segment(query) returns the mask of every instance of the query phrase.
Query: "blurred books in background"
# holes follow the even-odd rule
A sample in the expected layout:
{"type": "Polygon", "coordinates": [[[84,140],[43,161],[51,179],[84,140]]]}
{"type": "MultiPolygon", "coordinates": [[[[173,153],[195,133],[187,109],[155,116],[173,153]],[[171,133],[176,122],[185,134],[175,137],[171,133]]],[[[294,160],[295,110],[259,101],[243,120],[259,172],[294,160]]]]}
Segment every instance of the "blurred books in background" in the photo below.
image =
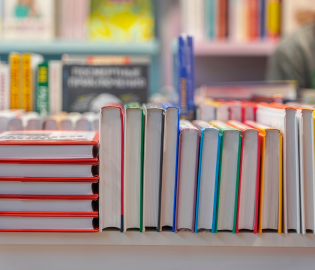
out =
{"type": "Polygon", "coordinates": [[[55,38],[60,38],[66,40],[84,40],[88,39],[109,41],[114,42],[144,42],[154,40],[154,29],[155,21],[152,0],[146,0],[117,1],[113,0],[47,0],[43,1],[37,0],[28,1],[8,0],[0,0],[0,17],[2,29],[0,33],[3,39],[8,40],[51,40],[55,38]]]}

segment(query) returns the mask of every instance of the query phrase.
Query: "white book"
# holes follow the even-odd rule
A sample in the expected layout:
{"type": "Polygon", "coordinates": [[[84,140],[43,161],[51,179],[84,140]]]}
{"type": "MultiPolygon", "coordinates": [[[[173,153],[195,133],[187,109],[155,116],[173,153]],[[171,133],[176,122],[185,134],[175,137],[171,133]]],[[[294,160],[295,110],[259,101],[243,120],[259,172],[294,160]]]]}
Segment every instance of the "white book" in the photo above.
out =
{"type": "Polygon", "coordinates": [[[10,99],[9,78],[10,80],[9,73],[9,66],[6,64],[0,63],[0,111],[4,110],[8,110],[10,107],[10,99]]]}
{"type": "Polygon", "coordinates": [[[178,161],[178,173],[176,191],[176,208],[175,231],[186,230],[194,231],[195,211],[195,207],[197,183],[198,158],[199,148],[199,130],[187,120],[180,120],[180,127],[178,161]]]}
{"type": "Polygon", "coordinates": [[[60,120],[59,125],[59,129],[62,130],[76,130],[77,121],[82,118],[82,115],[80,113],[72,112],[68,114],[64,118],[60,120]]]}
{"type": "Polygon", "coordinates": [[[300,223],[300,180],[299,176],[298,145],[298,125],[296,115],[296,109],[280,105],[277,107],[258,105],[257,107],[256,118],[257,122],[280,130],[283,135],[283,174],[284,220],[284,232],[288,234],[288,230],[293,230],[299,233],[301,228],[300,223]]]}
{"type": "Polygon", "coordinates": [[[93,195],[93,188],[91,183],[81,182],[44,182],[16,181],[0,181],[0,194],[8,194],[31,195],[93,195]]]}
{"type": "Polygon", "coordinates": [[[49,98],[50,114],[56,114],[61,112],[62,110],[62,65],[61,61],[54,60],[50,60],[49,63],[49,98]]]}
{"type": "Polygon", "coordinates": [[[19,117],[23,114],[24,111],[22,110],[2,110],[4,111],[0,111],[0,132],[6,131],[9,130],[10,123],[12,119],[19,117]]]}
{"type": "Polygon", "coordinates": [[[143,108],[145,118],[144,133],[144,150],[143,173],[143,229],[152,228],[159,230],[160,202],[161,188],[162,180],[163,136],[164,114],[164,110],[162,107],[151,104],[145,104],[143,108]]]}
{"type": "Polygon", "coordinates": [[[94,208],[92,202],[92,200],[72,199],[27,199],[5,198],[0,198],[0,212],[93,212],[94,208]]]}
{"type": "Polygon", "coordinates": [[[0,230],[60,230],[74,230],[72,231],[79,230],[77,231],[84,230],[90,230],[94,229],[93,222],[94,217],[50,217],[44,216],[46,217],[28,216],[0,216],[0,230]]]}
{"type": "Polygon", "coordinates": [[[35,40],[39,41],[46,40],[51,40],[54,36],[54,0],[47,0],[43,1],[39,0],[28,1],[8,0],[4,0],[3,25],[3,38],[7,40],[35,40]]]}
{"type": "Polygon", "coordinates": [[[220,141],[219,130],[205,121],[196,120],[192,122],[199,130],[201,134],[199,156],[199,163],[198,182],[196,204],[196,210],[195,233],[199,230],[212,230],[214,233],[215,225],[216,206],[217,194],[217,190],[220,156],[220,141]]]}
{"type": "Polygon", "coordinates": [[[122,161],[124,157],[122,154],[123,146],[123,132],[124,134],[123,125],[123,115],[120,107],[110,106],[106,106],[101,109],[100,147],[100,163],[99,167],[100,171],[100,180],[99,184],[100,200],[100,230],[111,227],[123,229],[121,207],[122,209],[122,182],[123,172],[122,161]]]}
{"type": "Polygon", "coordinates": [[[66,165],[62,164],[57,164],[53,165],[51,164],[47,165],[43,164],[32,164],[0,163],[0,177],[93,177],[94,173],[93,172],[94,169],[92,165],[84,165],[78,164],[74,165],[70,164],[66,165]]]}
{"type": "Polygon", "coordinates": [[[162,184],[161,203],[160,226],[160,230],[162,230],[164,226],[174,228],[174,224],[173,220],[175,215],[174,211],[175,195],[174,197],[175,186],[177,174],[177,152],[178,146],[179,124],[179,108],[171,106],[165,109],[164,133],[163,152],[163,161],[162,184]]]}
{"type": "Polygon", "coordinates": [[[142,207],[141,202],[142,166],[143,128],[143,111],[141,107],[127,107],[125,111],[125,121],[124,166],[124,231],[132,228],[139,229],[142,227],[141,220],[142,218],[140,208],[142,207]]]}
{"type": "Polygon", "coordinates": [[[300,175],[301,201],[301,231],[304,235],[308,229],[315,233],[315,194],[315,189],[314,156],[314,128],[313,109],[297,109],[297,116],[299,132],[299,153],[300,175]]]}
{"type": "Polygon", "coordinates": [[[21,116],[22,123],[23,125],[23,129],[26,130],[42,130],[43,126],[43,122],[41,117],[40,117],[38,113],[34,112],[29,112],[21,116]]]}

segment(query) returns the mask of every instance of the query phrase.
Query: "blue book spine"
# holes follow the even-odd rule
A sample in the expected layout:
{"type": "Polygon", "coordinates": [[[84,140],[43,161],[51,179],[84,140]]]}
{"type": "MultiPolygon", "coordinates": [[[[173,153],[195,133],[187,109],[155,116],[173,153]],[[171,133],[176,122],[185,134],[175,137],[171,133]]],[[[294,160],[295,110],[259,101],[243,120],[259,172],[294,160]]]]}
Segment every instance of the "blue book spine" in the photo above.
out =
{"type": "Polygon", "coordinates": [[[198,220],[199,204],[200,186],[201,169],[202,161],[202,153],[203,145],[204,133],[204,129],[202,130],[201,131],[200,148],[199,153],[199,157],[198,174],[197,191],[196,202],[196,206],[195,223],[195,233],[198,233],[198,220]]]}
{"type": "Polygon", "coordinates": [[[211,232],[214,233],[216,228],[215,228],[217,213],[217,207],[218,189],[218,184],[220,165],[221,145],[221,139],[222,137],[219,131],[218,135],[218,139],[217,154],[216,170],[215,183],[214,200],[213,215],[212,228],[211,232]]]}
{"type": "MultiPolygon", "coordinates": [[[[177,135],[176,152],[176,162],[175,179],[174,196],[173,213],[173,221],[172,232],[175,232],[175,224],[176,212],[176,208],[177,190],[177,185],[178,167],[178,157],[179,139],[179,128],[180,116],[179,111],[178,109],[178,113],[177,130],[177,135]]],[[[168,107],[174,107],[169,104],[165,104],[165,109],[168,107]]],[[[163,104],[162,106],[164,107],[163,104]]]]}
{"type": "Polygon", "coordinates": [[[262,39],[265,38],[266,34],[266,0],[260,0],[260,15],[259,13],[260,21],[260,36],[262,39]]]}
{"type": "Polygon", "coordinates": [[[179,101],[180,115],[181,119],[193,120],[194,115],[194,65],[193,42],[193,37],[185,35],[181,35],[178,39],[178,89],[179,101]]]}

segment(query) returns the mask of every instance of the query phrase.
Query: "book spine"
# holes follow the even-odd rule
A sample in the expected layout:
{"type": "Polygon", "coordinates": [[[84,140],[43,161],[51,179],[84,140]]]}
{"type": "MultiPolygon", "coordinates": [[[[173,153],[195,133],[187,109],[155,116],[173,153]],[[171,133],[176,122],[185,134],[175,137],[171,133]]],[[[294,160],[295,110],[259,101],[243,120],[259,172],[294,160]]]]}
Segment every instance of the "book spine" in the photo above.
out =
{"type": "Polygon", "coordinates": [[[263,40],[265,38],[266,34],[266,0],[260,0],[260,36],[263,40]]]}
{"type": "Polygon", "coordinates": [[[217,36],[218,39],[223,40],[227,37],[227,0],[222,0],[218,1],[218,16],[217,23],[218,23],[217,27],[218,31],[217,36]]]}
{"type": "Polygon", "coordinates": [[[49,76],[48,81],[49,79],[49,103],[50,113],[52,114],[56,114],[62,111],[62,67],[61,62],[57,61],[50,61],[48,70],[49,76]]]}
{"type": "Polygon", "coordinates": [[[194,115],[194,66],[193,43],[193,38],[190,36],[183,35],[178,38],[178,85],[179,103],[181,118],[182,119],[192,120],[194,115]]]}
{"type": "Polygon", "coordinates": [[[206,32],[206,37],[207,37],[211,40],[213,40],[215,37],[215,0],[205,0],[205,14],[206,32]]]}
{"type": "Polygon", "coordinates": [[[36,102],[36,111],[40,116],[44,116],[44,117],[48,115],[50,110],[49,109],[49,91],[48,62],[44,62],[38,65],[37,77],[37,81],[36,102]]]}
{"type": "Polygon", "coordinates": [[[10,101],[9,82],[9,70],[7,65],[2,65],[4,66],[0,66],[0,110],[8,110],[10,107],[10,101]]]}
{"type": "Polygon", "coordinates": [[[255,40],[258,36],[258,0],[249,0],[247,1],[248,9],[248,36],[250,40],[255,40]]]}
{"type": "Polygon", "coordinates": [[[26,111],[33,111],[33,93],[32,76],[31,61],[32,55],[27,53],[22,55],[22,84],[23,102],[23,106],[22,108],[26,111]]]}
{"type": "Polygon", "coordinates": [[[20,78],[20,72],[21,74],[20,65],[20,55],[15,53],[14,53],[10,55],[10,63],[11,91],[11,109],[19,109],[21,108],[21,104],[20,99],[22,100],[22,96],[20,94],[21,87],[20,78]]]}
{"type": "Polygon", "coordinates": [[[281,10],[281,4],[280,0],[267,0],[267,26],[267,36],[271,39],[276,39],[278,38],[280,34],[281,10]]]}

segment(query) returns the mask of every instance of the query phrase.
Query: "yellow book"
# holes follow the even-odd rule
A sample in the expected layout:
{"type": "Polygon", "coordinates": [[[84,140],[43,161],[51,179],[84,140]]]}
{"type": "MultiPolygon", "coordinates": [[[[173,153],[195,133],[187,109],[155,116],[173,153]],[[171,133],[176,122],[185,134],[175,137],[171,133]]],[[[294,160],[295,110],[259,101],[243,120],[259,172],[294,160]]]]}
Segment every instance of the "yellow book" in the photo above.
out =
{"type": "Polygon", "coordinates": [[[26,111],[32,111],[34,110],[33,101],[34,98],[33,93],[33,80],[32,75],[31,60],[32,56],[30,53],[26,53],[22,55],[22,98],[23,106],[22,108],[26,111]]]}
{"type": "Polygon", "coordinates": [[[267,0],[267,16],[266,20],[267,24],[267,33],[269,37],[273,37],[274,38],[279,36],[280,35],[281,17],[281,4],[280,0],[267,0]]]}
{"type": "Polygon", "coordinates": [[[261,156],[260,179],[260,193],[259,214],[258,233],[262,233],[264,229],[270,229],[277,230],[278,234],[282,232],[283,193],[283,153],[283,136],[280,130],[268,127],[257,123],[253,121],[245,121],[245,124],[257,129],[259,131],[259,135],[261,139],[261,156]],[[272,207],[272,203],[274,203],[278,202],[278,208],[272,207]],[[274,150],[278,148],[278,152],[274,150]]]}
{"type": "Polygon", "coordinates": [[[21,59],[20,54],[16,53],[11,53],[9,57],[10,69],[10,86],[11,84],[10,93],[10,108],[13,109],[23,109],[22,102],[21,83],[20,79],[21,67],[21,59]]]}

